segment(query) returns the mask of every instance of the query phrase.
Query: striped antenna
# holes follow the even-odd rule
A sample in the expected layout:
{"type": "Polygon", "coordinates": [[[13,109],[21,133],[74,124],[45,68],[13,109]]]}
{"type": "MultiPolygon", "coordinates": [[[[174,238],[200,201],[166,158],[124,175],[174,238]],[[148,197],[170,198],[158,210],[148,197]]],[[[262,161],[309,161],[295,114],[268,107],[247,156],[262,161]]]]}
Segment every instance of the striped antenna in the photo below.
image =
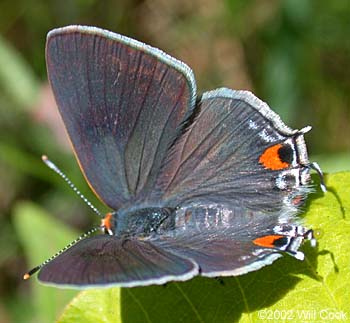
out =
{"type": "Polygon", "coordinates": [[[85,203],[98,215],[102,217],[101,213],[77,188],[63,172],[51,161],[50,161],[46,155],[43,155],[42,158],[43,162],[51,169],[60,176],[85,203]]]}
{"type": "Polygon", "coordinates": [[[73,246],[81,240],[89,236],[101,228],[102,227],[98,226],[91,229],[84,233],[76,239],[70,243],[51,257],[46,260],[41,264],[35,267],[23,275],[23,279],[25,280],[29,279],[32,275],[38,271],[44,266],[53,260],[60,255],[65,251],[73,246]]]}
{"type": "MultiPolygon", "coordinates": [[[[84,239],[100,229],[101,229],[101,226],[97,226],[84,233],[55,254],[51,257],[46,260],[41,264],[35,267],[23,275],[23,279],[27,280],[35,273],[41,269],[44,266],[53,260],[67,250],[76,244],[80,241],[84,239]]],[[[89,201],[87,199],[77,188],[63,172],[51,161],[50,161],[46,155],[43,155],[42,158],[43,162],[51,169],[60,176],[85,203],[98,215],[102,218],[102,216],[98,209],[89,201]]]]}

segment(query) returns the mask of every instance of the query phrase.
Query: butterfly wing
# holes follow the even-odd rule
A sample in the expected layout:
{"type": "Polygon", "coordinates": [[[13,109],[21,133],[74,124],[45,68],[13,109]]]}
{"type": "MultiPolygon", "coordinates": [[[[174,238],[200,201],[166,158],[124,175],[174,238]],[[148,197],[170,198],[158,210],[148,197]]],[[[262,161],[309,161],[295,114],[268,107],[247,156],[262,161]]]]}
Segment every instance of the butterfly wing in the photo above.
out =
{"type": "Polygon", "coordinates": [[[63,285],[81,288],[88,286],[92,287],[113,285],[127,287],[156,284],[163,284],[171,280],[187,280],[198,274],[198,266],[193,261],[180,257],[157,246],[147,241],[143,241],[134,239],[126,240],[122,240],[116,237],[107,235],[98,235],[83,240],[78,243],[45,265],[40,271],[38,277],[41,282],[52,285],[63,285]]]}
{"type": "Polygon", "coordinates": [[[159,50],[129,38],[93,27],[71,26],[51,31],[47,36],[46,55],[48,75],[58,107],[83,172],[93,190],[110,208],[117,209],[154,185],[155,176],[170,145],[178,135],[180,125],[190,112],[194,105],[196,93],[194,77],[190,68],[159,50]]]}
{"type": "Polygon", "coordinates": [[[176,222],[177,224],[175,230],[163,236],[159,236],[153,243],[163,249],[175,253],[179,256],[192,260],[198,264],[201,275],[210,277],[223,276],[236,276],[260,269],[262,267],[272,263],[286,252],[298,259],[303,259],[303,253],[297,250],[304,240],[306,229],[288,224],[278,225],[278,214],[268,214],[261,212],[249,212],[241,208],[211,207],[196,205],[177,212],[176,222]]]}
{"type": "Polygon", "coordinates": [[[158,190],[152,193],[165,203],[177,208],[174,230],[168,234],[160,237],[155,243],[166,250],[171,250],[181,256],[192,259],[198,264],[202,275],[211,276],[240,275],[260,268],[273,262],[286,252],[299,259],[303,259],[303,255],[298,249],[304,238],[303,234],[294,233],[298,231],[307,232],[304,228],[296,226],[294,217],[299,206],[308,193],[309,173],[309,163],[303,136],[306,130],[293,130],[286,126],[277,115],[264,103],[249,92],[219,89],[204,94],[197,107],[196,116],[193,121],[175,143],[165,161],[157,181],[158,190]]]}
{"type": "Polygon", "coordinates": [[[303,136],[305,130],[293,130],[284,125],[280,118],[264,103],[248,91],[235,91],[227,89],[219,89],[204,94],[197,107],[197,114],[193,121],[175,143],[163,164],[157,183],[157,189],[152,193],[155,199],[162,199],[165,205],[178,206],[194,202],[207,204],[214,203],[222,204],[254,210],[270,212],[281,211],[295,212],[294,206],[299,205],[308,191],[307,186],[310,179],[308,167],[309,163],[303,136]]]}

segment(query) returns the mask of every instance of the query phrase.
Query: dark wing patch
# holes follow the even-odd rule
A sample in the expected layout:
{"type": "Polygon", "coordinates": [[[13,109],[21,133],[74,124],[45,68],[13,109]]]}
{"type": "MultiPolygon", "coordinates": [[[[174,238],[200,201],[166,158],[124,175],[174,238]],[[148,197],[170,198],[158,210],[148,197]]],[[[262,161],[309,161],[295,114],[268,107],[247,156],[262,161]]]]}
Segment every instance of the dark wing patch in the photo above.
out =
{"type": "Polygon", "coordinates": [[[242,208],[214,208],[197,205],[188,208],[184,211],[179,211],[176,220],[176,229],[162,236],[157,237],[151,242],[163,249],[176,253],[178,256],[191,259],[197,263],[200,269],[201,275],[208,276],[234,276],[239,275],[256,270],[271,263],[280,257],[284,249],[277,246],[261,246],[255,243],[258,238],[271,235],[276,236],[275,228],[278,224],[278,214],[265,214],[261,212],[254,212],[246,210],[242,208]]]}
{"type": "Polygon", "coordinates": [[[111,285],[128,287],[155,284],[163,284],[171,280],[187,280],[198,274],[198,267],[193,261],[178,257],[176,255],[146,241],[142,241],[133,239],[124,241],[113,236],[105,235],[98,235],[81,241],[44,266],[39,273],[39,280],[44,283],[54,285],[64,285],[74,287],[99,286],[106,286],[111,285]]]}
{"type": "Polygon", "coordinates": [[[89,27],[74,26],[55,30],[48,35],[46,55],[48,75],[59,109],[83,172],[93,190],[110,208],[117,209],[123,204],[153,187],[155,177],[166,154],[169,146],[177,136],[181,124],[194,105],[195,93],[195,85],[192,71],[184,64],[158,50],[123,36],[89,27]]]}
{"type": "MultiPolygon", "coordinates": [[[[262,105],[261,101],[247,92],[233,91],[224,89],[216,91],[217,95],[206,97],[199,102],[199,114],[185,132],[176,142],[163,164],[161,173],[158,177],[157,184],[158,191],[153,193],[154,199],[158,198],[163,200],[165,205],[178,206],[192,202],[224,204],[254,210],[269,211],[280,211],[285,204],[285,198],[295,193],[298,189],[291,186],[283,190],[278,188],[276,182],[282,171],[267,169],[259,162],[259,158],[267,148],[289,140],[294,140],[295,132],[284,125],[280,119],[266,105],[262,108],[256,103],[250,101],[256,100],[262,105]]],[[[296,164],[287,166],[294,167],[298,171],[305,166],[296,164]]]]}

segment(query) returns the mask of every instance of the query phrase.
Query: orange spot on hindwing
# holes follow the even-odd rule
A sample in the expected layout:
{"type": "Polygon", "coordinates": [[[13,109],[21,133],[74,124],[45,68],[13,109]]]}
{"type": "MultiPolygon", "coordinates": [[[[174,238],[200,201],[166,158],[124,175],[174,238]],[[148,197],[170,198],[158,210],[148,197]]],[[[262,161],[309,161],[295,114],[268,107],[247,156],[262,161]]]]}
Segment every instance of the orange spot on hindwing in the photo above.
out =
{"type": "Polygon", "coordinates": [[[269,235],[265,236],[257,238],[254,240],[253,241],[254,244],[262,247],[271,248],[281,247],[286,245],[287,243],[288,245],[288,237],[284,235],[269,235]]]}
{"type": "Polygon", "coordinates": [[[259,161],[265,168],[273,170],[279,170],[284,169],[289,167],[292,162],[293,158],[293,150],[290,145],[276,144],[266,149],[261,155],[259,159],[259,161]]]}

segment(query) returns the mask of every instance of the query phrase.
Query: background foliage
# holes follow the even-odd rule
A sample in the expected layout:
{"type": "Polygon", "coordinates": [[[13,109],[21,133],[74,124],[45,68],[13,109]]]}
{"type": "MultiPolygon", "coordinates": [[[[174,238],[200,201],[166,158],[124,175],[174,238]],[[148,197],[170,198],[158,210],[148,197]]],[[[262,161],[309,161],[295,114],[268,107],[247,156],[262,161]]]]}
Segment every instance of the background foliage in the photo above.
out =
{"type": "Polygon", "coordinates": [[[53,223],[48,220],[45,230],[31,232],[31,227],[19,214],[29,212],[35,224],[35,214],[44,213],[37,205],[50,212],[42,217],[58,219],[79,231],[89,228],[98,219],[70,192],[68,187],[42,164],[40,157],[44,152],[66,172],[89,199],[103,210],[103,207],[89,191],[72,156],[46,80],[44,50],[46,33],[52,28],[69,24],[84,24],[100,26],[136,38],[159,48],[184,61],[194,69],[200,92],[222,86],[238,89],[250,89],[277,111],[288,125],[298,128],[311,124],[314,130],[306,136],[312,160],[317,160],[325,171],[332,172],[350,168],[350,31],[350,6],[348,0],[226,0],[222,1],[210,0],[113,0],[77,0],[71,1],[45,0],[1,0],[0,5],[0,266],[0,322],[45,322],[52,321],[71,297],[64,292],[53,290],[51,296],[42,296],[35,286],[21,280],[22,275],[28,268],[54,253],[57,245],[64,246],[75,233],[62,233],[58,237],[50,234],[53,223]],[[36,242],[36,234],[46,235],[47,246],[36,242]],[[38,248],[38,253],[28,253],[29,248],[38,248]],[[35,205],[22,204],[24,200],[34,201],[35,205]],[[32,242],[21,237],[32,234],[32,242]]]}

